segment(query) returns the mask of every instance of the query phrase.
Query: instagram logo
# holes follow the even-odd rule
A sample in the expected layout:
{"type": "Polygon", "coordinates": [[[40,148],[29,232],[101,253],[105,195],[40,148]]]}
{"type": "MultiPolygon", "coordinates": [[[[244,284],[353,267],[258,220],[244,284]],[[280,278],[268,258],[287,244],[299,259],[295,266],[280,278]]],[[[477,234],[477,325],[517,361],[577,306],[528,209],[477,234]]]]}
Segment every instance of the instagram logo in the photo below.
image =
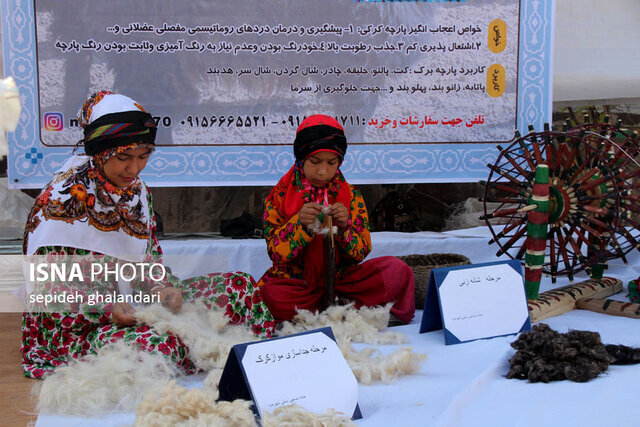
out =
{"type": "Polygon", "coordinates": [[[63,114],[59,112],[50,112],[44,114],[43,118],[44,122],[44,129],[48,131],[61,131],[63,128],[63,114]]]}

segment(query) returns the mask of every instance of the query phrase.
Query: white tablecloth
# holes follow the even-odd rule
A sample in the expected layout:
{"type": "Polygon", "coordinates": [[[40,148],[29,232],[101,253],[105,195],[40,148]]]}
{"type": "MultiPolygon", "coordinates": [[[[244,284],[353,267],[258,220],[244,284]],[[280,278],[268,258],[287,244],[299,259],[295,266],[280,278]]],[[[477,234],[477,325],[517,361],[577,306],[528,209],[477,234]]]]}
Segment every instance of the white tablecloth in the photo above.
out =
{"type": "MultiPolygon", "coordinates": [[[[427,425],[448,426],[602,426],[606,425],[627,426],[639,425],[637,389],[640,382],[640,366],[611,366],[606,373],[587,383],[564,381],[546,384],[504,379],[508,366],[508,359],[515,353],[509,344],[516,339],[514,335],[446,346],[442,330],[418,334],[422,311],[418,311],[412,323],[395,329],[406,334],[414,350],[429,355],[418,373],[400,378],[391,384],[359,385],[359,404],[364,418],[356,422],[363,426],[423,426],[427,425]]],[[[161,242],[167,255],[180,255],[178,260],[190,257],[193,263],[171,265],[181,276],[211,271],[210,266],[218,264],[222,269],[246,271],[258,279],[270,264],[263,240],[237,240],[202,239],[198,240],[169,240],[161,242]]],[[[373,233],[374,256],[448,252],[466,255],[474,263],[495,261],[496,246],[487,246],[488,232],[484,227],[445,233],[373,233]]],[[[606,315],[580,310],[575,310],[544,321],[561,333],[571,329],[597,331],[602,335],[602,342],[640,347],[640,320],[606,315]]],[[[42,415],[38,418],[37,426],[79,425],[113,426],[133,423],[134,414],[115,414],[110,416],[93,419],[42,415]]],[[[613,261],[605,275],[622,278],[624,283],[640,275],[638,255],[634,253],[629,258],[630,266],[613,261]]],[[[545,277],[540,288],[544,290],[568,284],[566,277],[553,284],[545,277]]],[[[400,346],[379,346],[383,353],[391,352],[400,346]]],[[[189,386],[201,387],[202,378],[194,377],[189,386]]],[[[625,290],[613,298],[626,300],[625,290]]],[[[583,274],[575,280],[587,279],[583,274]]]]}
{"type": "MultiPolygon", "coordinates": [[[[266,244],[263,239],[236,239],[198,238],[196,239],[171,239],[159,241],[165,253],[165,261],[179,277],[184,278],[215,271],[241,271],[251,274],[257,281],[270,266],[271,262],[267,254],[266,244]]],[[[413,254],[450,253],[460,254],[468,257],[473,264],[510,259],[505,255],[495,257],[499,248],[496,244],[488,245],[491,236],[486,226],[445,232],[423,232],[411,233],[389,232],[372,232],[372,251],[368,258],[391,255],[400,256],[413,254]]],[[[635,251],[627,255],[629,264],[625,265],[621,260],[611,260],[605,275],[622,279],[624,283],[640,276],[640,253],[635,251]]],[[[552,284],[550,278],[544,277],[541,286],[542,291],[570,283],[566,277],[559,277],[557,284],[552,284]]],[[[585,280],[589,277],[582,272],[575,276],[575,281],[585,280]]]]}

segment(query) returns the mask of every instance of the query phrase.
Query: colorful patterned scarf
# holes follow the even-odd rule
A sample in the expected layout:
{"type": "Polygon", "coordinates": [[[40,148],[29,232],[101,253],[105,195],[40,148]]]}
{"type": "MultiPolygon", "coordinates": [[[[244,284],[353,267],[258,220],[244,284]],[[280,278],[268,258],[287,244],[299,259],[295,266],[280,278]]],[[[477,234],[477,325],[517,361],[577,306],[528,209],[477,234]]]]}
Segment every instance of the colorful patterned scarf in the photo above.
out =
{"type": "Polygon", "coordinates": [[[94,94],[84,103],[78,115],[79,124],[84,130],[84,138],[80,141],[84,144],[85,154],[93,156],[103,151],[129,144],[133,141],[154,145],[157,127],[151,115],[138,103],[124,95],[114,94],[108,91],[102,91],[94,94]]]}
{"type": "Polygon", "coordinates": [[[324,205],[330,205],[341,201],[349,210],[351,193],[342,173],[339,169],[334,177],[325,187],[319,188],[312,186],[304,174],[301,164],[298,161],[281,179],[277,185],[286,189],[284,201],[284,216],[287,220],[297,213],[301,209],[304,204],[312,202],[324,205]]]}
{"type": "Polygon", "coordinates": [[[37,198],[28,218],[24,233],[23,248],[25,254],[34,254],[40,246],[66,246],[84,249],[133,261],[140,261],[144,256],[150,234],[148,195],[146,186],[139,177],[128,188],[119,188],[110,183],[104,176],[102,167],[108,158],[141,145],[142,144],[130,144],[105,151],[94,157],[82,156],[74,156],[67,161],[37,198]]]}

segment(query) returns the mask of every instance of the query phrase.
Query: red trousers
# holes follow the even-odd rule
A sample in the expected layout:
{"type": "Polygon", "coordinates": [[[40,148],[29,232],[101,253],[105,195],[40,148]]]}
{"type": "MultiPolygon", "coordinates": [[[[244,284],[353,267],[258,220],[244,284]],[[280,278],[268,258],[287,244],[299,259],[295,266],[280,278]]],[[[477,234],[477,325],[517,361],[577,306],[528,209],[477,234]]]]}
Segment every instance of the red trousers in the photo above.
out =
{"type": "MultiPolygon", "coordinates": [[[[355,307],[383,305],[389,302],[394,302],[390,312],[407,324],[413,317],[415,309],[414,277],[412,269],[402,261],[392,256],[384,256],[366,261],[360,264],[349,267],[335,283],[335,294],[355,302],[355,307]]],[[[302,279],[275,279],[265,283],[260,289],[263,299],[272,314],[277,321],[291,320],[296,313],[296,308],[312,311],[319,311],[322,307],[324,289],[320,287],[312,288],[302,279]]]]}

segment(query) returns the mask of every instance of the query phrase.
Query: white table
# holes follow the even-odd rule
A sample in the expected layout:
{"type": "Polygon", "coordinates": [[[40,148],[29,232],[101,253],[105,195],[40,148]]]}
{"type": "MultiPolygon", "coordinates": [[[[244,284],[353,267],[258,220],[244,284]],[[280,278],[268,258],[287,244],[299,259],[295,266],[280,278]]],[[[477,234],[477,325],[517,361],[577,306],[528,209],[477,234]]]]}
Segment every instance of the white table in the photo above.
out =
{"type": "MultiPolygon", "coordinates": [[[[359,404],[364,418],[356,422],[363,426],[426,426],[602,426],[606,425],[627,426],[639,425],[637,389],[640,382],[640,366],[611,366],[606,373],[587,383],[564,381],[546,384],[505,379],[509,360],[515,351],[509,345],[517,337],[509,336],[475,341],[446,347],[442,330],[418,334],[422,313],[420,309],[410,325],[394,328],[399,332],[405,333],[415,351],[427,353],[428,357],[418,373],[400,378],[393,384],[359,385],[359,404]]],[[[166,260],[180,276],[212,271],[210,266],[217,266],[224,270],[241,270],[259,278],[270,264],[264,240],[187,239],[161,241],[166,254],[176,258],[166,260]]],[[[495,261],[496,247],[486,245],[490,235],[485,227],[443,233],[373,233],[373,256],[425,253],[457,253],[469,257],[473,263],[495,261]]],[[[561,332],[571,329],[597,331],[602,335],[602,342],[640,347],[640,320],[606,315],[582,310],[576,310],[545,320],[551,327],[561,332]]],[[[94,419],[58,416],[39,416],[36,426],[79,425],[113,426],[133,423],[134,414],[116,414],[94,419]]],[[[635,253],[629,256],[630,266],[613,261],[605,275],[621,278],[624,283],[640,275],[639,255],[635,253]]],[[[541,291],[569,284],[568,279],[562,278],[554,285],[546,276],[541,283],[541,291]]],[[[399,346],[377,346],[384,353],[390,353],[399,346]]],[[[202,378],[192,378],[190,386],[202,387],[202,378]]],[[[626,290],[613,297],[626,301],[626,290]]],[[[583,274],[576,277],[576,281],[587,279],[583,274]]]]}

